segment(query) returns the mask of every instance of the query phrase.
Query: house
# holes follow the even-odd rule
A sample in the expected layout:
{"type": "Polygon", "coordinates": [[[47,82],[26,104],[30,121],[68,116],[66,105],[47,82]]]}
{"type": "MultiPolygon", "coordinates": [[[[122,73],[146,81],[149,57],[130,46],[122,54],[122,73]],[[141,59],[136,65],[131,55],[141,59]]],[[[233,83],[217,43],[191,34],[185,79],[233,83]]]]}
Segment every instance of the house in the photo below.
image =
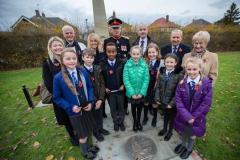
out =
{"type": "Polygon", "coordinates": [[[211,24],[211,23],[203,19],[193,19],[192,22],[193,23],[191,23],[184,27],[197,26],[206,26],[211,24]]]}
{"type": "Polygon", "coordinates": [[[166,18],[163,18],[163,17],[156,20],[151,24],[148,27],[149,31],[155,31],[166,32],[170,32],[174,29],[180,28],[180,25],[179,25],[175,23],[170,21],[169,19],[169,15],[166,15],[166,18]]]}
{"type": "Polygon", "coordinates": [[[26,33],[31,33],[42,32],[50,34],[52,33],[61,32],[61,28],[65,25],[70,25],[76,30],[74,31],[78,31],[77,27],[60,18],[56,17],[46,17],[44,13],[43,12],[41,16],[39,10],[35,10],[36,15],[30,18],[25,17],[27,16],[22,16],[10,27],[11,31],[15,32],[26,33]]]}

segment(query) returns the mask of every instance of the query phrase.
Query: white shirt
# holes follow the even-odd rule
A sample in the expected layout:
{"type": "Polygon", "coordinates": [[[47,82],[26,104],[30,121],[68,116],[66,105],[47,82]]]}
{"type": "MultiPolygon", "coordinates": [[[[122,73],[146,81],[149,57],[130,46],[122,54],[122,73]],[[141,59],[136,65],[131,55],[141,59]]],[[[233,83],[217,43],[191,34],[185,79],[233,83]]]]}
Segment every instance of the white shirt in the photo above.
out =
{"type": "Polygon", "coordinates": [[[149,65],[153,64],[152,65],[154,66],[156,62],[156,59],[152,60],[151,59],[149,65]]]}
{"type": "Polygon", "coordinates": [[[143,38],[144,39],[140,38],[139,41],[139,47],[141,47],[141,42],[144,41],[143,48],[143,53],[145,53],[147,46],[147,37],[143,38]]]}
{"type": "Polygon", "coordinates": [[[194,81],[196,85],[200,80],[200,75],[198,75],[193,81],[188,75],[187,79],[187,83],[191,83],[189,82],[194,81]]]}
{"type": "Polygon", "coordinates": [[[75,74],[74,74],[77,81],[78,81],[77,71],[76,68],[72,69],[67,68],[68,71],[72,79],[72,75],[73,71],[75,74]]]}
{"type": "Polygon", "coordinates": [[[88,66],[84,64],[84,67],[88,70],[94,69],[93,68],[93,66],[88,66]]]}
{"type": "Polygon", "coordinates": [[[165,74],[166,72],[166,75],[170,74],[175,70],[173,69],[171,70],[166,70],[165,74]]]}
{"type": "Polygon", "coordinates": [[[108,62],[111,67],[113,62],[113,65],[115,65],[116,59],[115,59],[112,61],[108,59],[108,62]]]}

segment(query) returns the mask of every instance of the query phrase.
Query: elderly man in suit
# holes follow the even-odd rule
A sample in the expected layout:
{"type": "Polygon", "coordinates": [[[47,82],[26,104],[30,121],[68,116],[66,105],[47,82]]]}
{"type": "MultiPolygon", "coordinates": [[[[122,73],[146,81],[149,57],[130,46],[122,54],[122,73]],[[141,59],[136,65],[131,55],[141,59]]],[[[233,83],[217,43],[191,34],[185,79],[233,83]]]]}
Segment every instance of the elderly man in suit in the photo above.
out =
{"type": "Polygon", "coordinates": [[[184,54],[189,53],[191,51],[190,47],[186,45],[181,43],[182,42],[183,32],[181,30],[177,29],[171,32],[170,39],[171,43],[166,45],[161,48],[161,52],[162,58],[164,58],[166,54],[171,53],[175,54],[178,58],[178,63],[176,67],[176,72],[178,73],[182,71],[184,69],[181,67],[182,61],[182,57],[183,59],[184,54]]]}

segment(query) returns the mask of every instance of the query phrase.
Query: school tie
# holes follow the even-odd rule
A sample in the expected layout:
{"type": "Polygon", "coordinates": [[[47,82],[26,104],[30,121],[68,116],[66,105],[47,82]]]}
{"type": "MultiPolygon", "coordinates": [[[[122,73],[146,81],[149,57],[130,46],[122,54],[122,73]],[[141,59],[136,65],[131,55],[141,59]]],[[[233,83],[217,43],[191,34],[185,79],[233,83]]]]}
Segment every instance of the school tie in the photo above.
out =
{"type": "Polygon", "coordinates": [[[111,62],[111,67],[114,67],[114,62],[111,62]]]}
{"type": "Polygon", "coordinates": [[[193,81],[190,82],[191,91],[194,91],[195,86],[195,82],[193,81]]]}
{"type": "Polygon", "coordinates": [[[75,73],[76,72],[72,72],[72,75],[71,76],[73,81],[76,86],[78,83],[75,73]]]}
{"type": "Polygon", "coordinates": [[[141,51],[140,51],[143,56],[144,52],[143,54],[144,48],[144,40],[141,40],[141,44],[140,45],[141,51]]]}
{"type": "Polygon", "coordinates": [[[150,61],[150,68],[153,68],[154,66],[153,61],[150,61]]]}
{"type": "Polygon", "coordinates": [[[170,74],[172,73],[168,72],[167,72],[165,76],[165,79],[167,82],[170,78],[170,74]]]}
{"type": "Polygon", "coordinates": [[[176,54],[177,52],[177,46],[174,46],[173,49],[173,53],[176,54]]]}
{"type": "Polygon", "coordinates": [[[92,67],[88,69],[90,71],[88,72],[93,72],[93,68],[92,67]]]}

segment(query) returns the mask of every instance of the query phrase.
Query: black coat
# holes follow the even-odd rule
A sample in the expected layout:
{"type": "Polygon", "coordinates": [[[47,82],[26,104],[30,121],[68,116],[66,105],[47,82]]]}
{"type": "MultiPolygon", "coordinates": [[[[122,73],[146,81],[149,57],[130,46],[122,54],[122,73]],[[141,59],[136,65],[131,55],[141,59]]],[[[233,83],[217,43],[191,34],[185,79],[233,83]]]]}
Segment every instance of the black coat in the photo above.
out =
{"type": "Polygon", "coordinates": [[[112,42],[116,44],[117,48],[117,58],[123,59],[127,60],[125,59],[130,58],[129,52],[130,50],[130,44],[129,39],[126,38],[122,36],[118,39],[111,37],[104,40],[104,50],[106,54],[106,47],[107,43],[112,42]]]}
{"type": "Polygon", "coordinates": [[[174,108],[176,107],[175,98],[175,93],[177,85],[181,78],[181,75],[177,73],[174,71],[172,72],[169,80],[167,82],[165,78],[166,74],[166,70],[163,66],[160,70],[160,74],[158,78],[156,87],[155,96],[155,101],[157,101],[161,103],[163,107],[166,107],[168,105],[172,106],[172,108],[174,108]]]}
{"type": "MultiPolygon", "coordinates": [[[[155,43],[154,40],[153,42],[150,36],[147,36],[147,45],[149,45],[151,43],[155,43]]],[[[136,37],[138,38],[132,43],[132,46],[139,45],[139,43],[140,37],[136,37]]]]}
{"type": "Polygon", "coordinates": [[[114,71],[116,75],[114,77],[114,82],[110,81],[109,77],[110,77],[111,72],[109,72],[110,66],[107,60],[107,59],[101,63],[101,66],[104,79],[105,83],[105,87],[111,90],[112,86],[113,88],[113,83],[118,87],[115,89],[119,89],[122,84],[123,86],[123,75],[124,61],[120,59],[117,58],[115,64],[115,71],[114,71]]]}
{"type": "MultiPolygon", "coordinates": [[[[181,67],[182,61],[184,54],[189,53],[191,50],[192,49],[188,46],[184,44],[180,43],[176,54],[178,58],[178,63],[175,70],[176,70],[177,73],[181,72],[184,69],[181,67]]],[[[171,53],[172,53],[172,45],[170,44],[168,44],[162,47],[161,48],[161,55],[163,59],[166,55],[166,54],[171,53]]]]}
{"type": "MultiPolygon", "coordinates": [[[[61,67],[59,62],[55,61],[55,66],[52,61],[49,58],[43,62],[42,67],[42,77],[45,85],[48,91],[52,94],[53,92],[53,81],[54,77],[57,73],[61,71],[61,67]]],[[[59,125],[70,125],[70,122],[67,114],[63,108],[59,107],[54,103],[53,102],[53,106],[56,119],[59,125]]]]}
{"type": "Polygon", "coordinates": [[[93,72],[88,71],[87,68],[83,67],[86,69],[90,76],[93,83],[94,91],[95,102],[96,100],[100,100],[104,101],[105,99],[105,85],[103,76],[101,67],[97,65],[94,65],[93,68],[93,72]]]}

